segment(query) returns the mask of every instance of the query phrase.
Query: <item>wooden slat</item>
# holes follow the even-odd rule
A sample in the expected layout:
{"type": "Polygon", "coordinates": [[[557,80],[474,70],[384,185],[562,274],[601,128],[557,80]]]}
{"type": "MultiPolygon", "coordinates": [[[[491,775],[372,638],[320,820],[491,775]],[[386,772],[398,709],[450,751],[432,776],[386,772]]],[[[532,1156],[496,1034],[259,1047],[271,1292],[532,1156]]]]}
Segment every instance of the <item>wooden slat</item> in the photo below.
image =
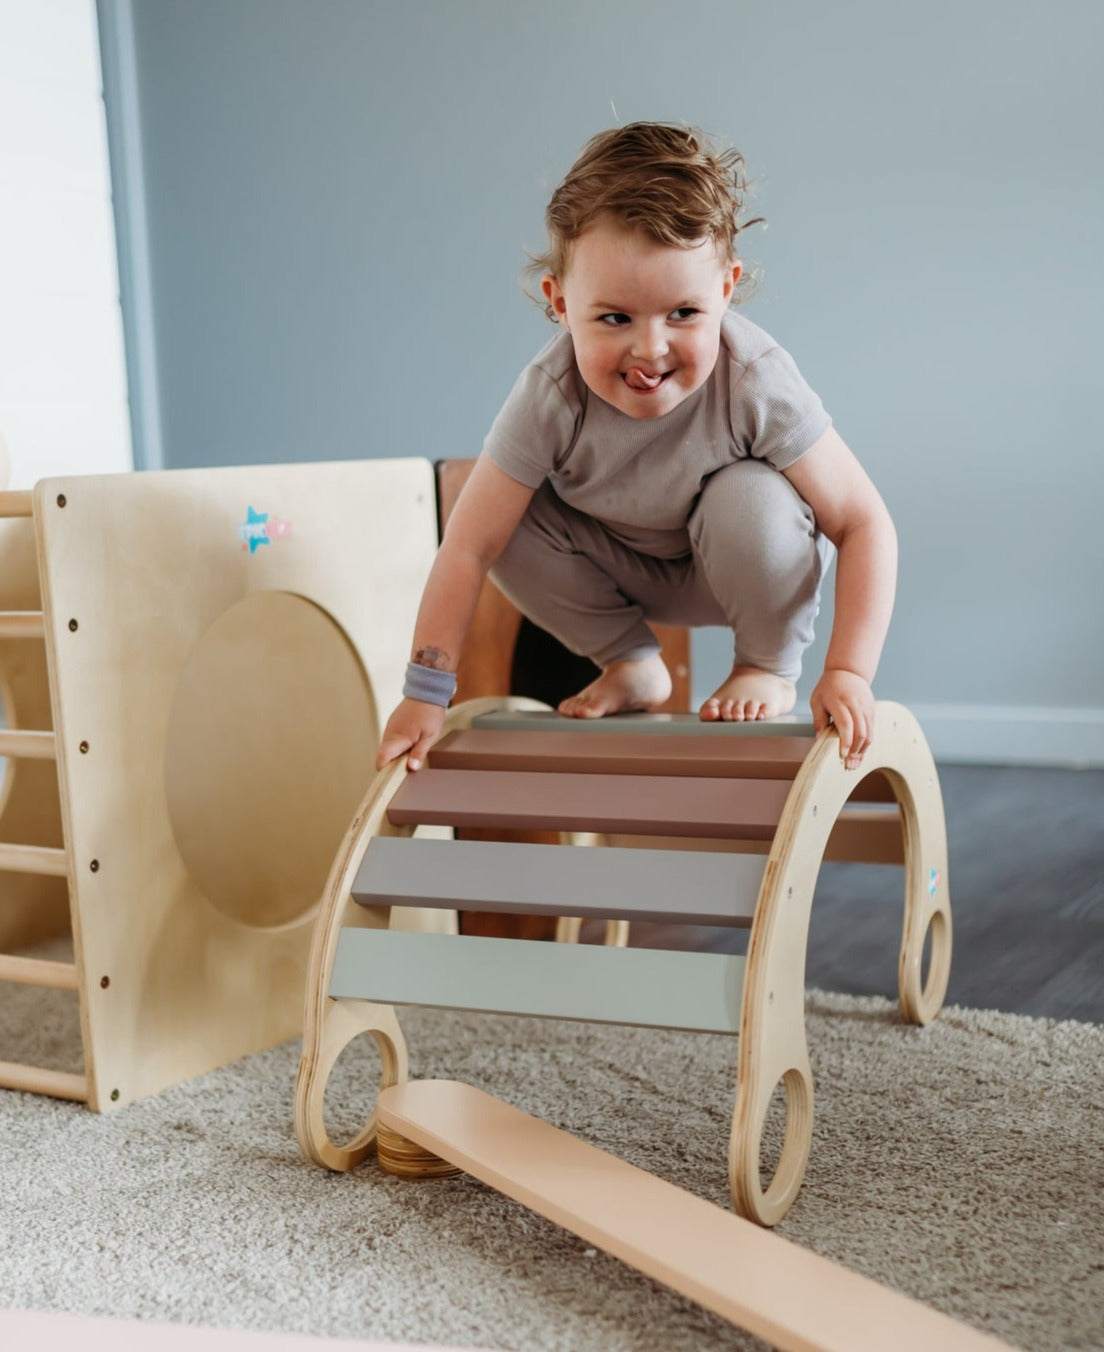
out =
{"type": "Polygon", "coordinates": [[[512,829],[549,829],[730,838],[772,839],[790,786],[784,781],[627,775],[549,774],[424,769],[406,777],[389,806],[388,819],[395,825],[431,824],[512,829]]]}
{"type": "Polygon", "coordinates": [[[67,876],[67,855],[64,849],[48,847],[8,844],[0,844],[0,871],[20,872],[50,876],[67,876]]]}
{"type": "Polygon", "coordinates": [[[0,981],[58,989],[76,990],[78,985],[77,967],[74,963],[32,958],[19,955],[1,954],[0,959],[0,981]]]}
{"type": "Polygon", "coordinates": [[[478,729],[509,731],[529,731],[545,733],[570,731],[587,735],[632,734],[743,737],[815,737],[815,730],[811,720],[789,716],[777,719],[746,722],[703,721],[697,715],[689,713],[627,713],[596,719],[580,719],[568,718],[553,711],[538,710],[529,712],[502,711],[478,715],[471,725],[478,729]]]}
{"type": "Polygon", "coordinates": [[[0,616],[0,638],[11,639],[25,639],[42,638],[45,632],[43,611],[1,611],[0,616]]]}
{"type": "Polygon", "coordinates": [[[731,1033],[738,1031],[745,958],[741,956],[567,944],[346,927],[341,933],[328,994],[335,998],[367,999],[381,1004],[406,1004],[644,1026],[731,1033]]]}
{"type": "MultiPolygon", "coordinates": [[[[570,729],[545,731],[474,728],[448,734],[430,750],[427,763],[431,768],[570,773],[591,773],[783,779],[792,781],[815,742],[813,738],[784,736],[708,737],[690,732],[673,732],[658,738],[647,733],[576,731],[579,720],[560,720],[570,729]]],[[[856,780],[855,802],[894,802],[893,790],[883,775],[876,773],[856,780]]]]}
{"type": "Polygon", "coordinates": [[[750,926],[766,862],[754,856],[684,851],[613,848],[571,848],[553,845],[377,837],[369,842],[351,891],[361,905],[423,906],[459,910],[531,913],[702,925],[750,926]]]}
{"type": "Polygon", "coordinates": [[[0,491],[0,518],[32,517],[33,513],[33,492],[25,490],[0,491]]]}
{"type": "Polygon", "coordinates": [[[56,740],[53,732],[21,729],[0,729],[0,756],[25,759],[56,759],[56,740]]]}
{"type": "Polygon", "coordinates": [[[67,1072],[28,1066],[10,1062],[0,1062],[0,1088],[10,1089],[39,1094],[85,1103],[88,1099],[88,1081],[86,1076],[67,1072]]]}
{"type": "Polygon", "coordinates": [[[541,732],[482,729],[450,733],[432,748],[427,762],[432,768],[525,771],[749,778],[793,779],[813,744],[813,738],[786,737],[764,738],[701,737],[690,734],[671,734],[659,740],[646,733],[580,733],[574,730],[541,732]]]}
{"type": "Polygon", "coordinates": [[[1006,1345],[921,1303],[843,1267],[580,1140],[473,1087],[453,1081],[427,1080],[396,1084],[380,1092],[378,1106],[381,1124],[614,1256],[786,1352],[976,1352],[995,1352],[1006,1345]]]}

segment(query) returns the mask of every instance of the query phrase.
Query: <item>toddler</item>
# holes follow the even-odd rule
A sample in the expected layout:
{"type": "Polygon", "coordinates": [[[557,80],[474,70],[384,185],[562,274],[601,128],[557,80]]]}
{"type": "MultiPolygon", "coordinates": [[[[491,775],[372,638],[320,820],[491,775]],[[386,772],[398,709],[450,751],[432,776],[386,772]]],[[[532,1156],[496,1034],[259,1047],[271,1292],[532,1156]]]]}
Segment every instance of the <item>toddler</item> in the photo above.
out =
{"type": "Polygon", "coordinates": [[[723,625],[734,635],[731,673],[699,710],[702,720],[759,720],[792,710],[803,651],[811,641],[824,571],[836,555],[835,617],[824,669],[810,700],[816,728],[835,724],[845,765],[856,769],[869,743],[875,713],[871,685],[890,619],[895,587],[897,537],[883,501],[788,354],[760,328],[730,309],[743,270],[734,246],[742,215],[742,159],[734,150],[715,147],[695,128],[638,122],[593,137],[554,194],[547,210],[548,253],[534,262],[549,315],[561,329],[521,374],[494,423],[448,523],[419,608],[403,700],[390,717],[379,748],[379,767],[403,753],[416,770],[442,727],[466,633],[487,574],[528,618],[602,669],[596,680],[558,706],[567,717],[588,718],[660,707],[670,695],[671,681],[648,620],[686,626],[723,625]]]}

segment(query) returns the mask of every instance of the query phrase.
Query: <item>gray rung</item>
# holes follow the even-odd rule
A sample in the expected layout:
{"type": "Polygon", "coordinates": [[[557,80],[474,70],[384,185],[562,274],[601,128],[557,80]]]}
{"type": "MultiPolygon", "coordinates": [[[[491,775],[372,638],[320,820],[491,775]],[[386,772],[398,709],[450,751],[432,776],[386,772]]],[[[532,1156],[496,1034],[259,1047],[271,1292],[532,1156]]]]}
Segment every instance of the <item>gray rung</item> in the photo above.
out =
{"type": "Polygon", "coordinates": [[[476,716],[471,723],[472,728],[494,730],[614,733],[618,732],[718,736],[765,736],[812,737],[816,734],[812,721],[791,715],[774,719],[745,722],[705,722],[692,713],[628,713],[594,719],[570,718],[551,711],[538,710],[530,712],[493,712],[476,716]]]}
{"type": "Polygon", "coordinates": [[[404,1004],[710,1032],[738,1032],[745,959],[740,956],[351,928],[341,931],[329,992],[333,998],[365,999],[384,1004],[404,1004]]]}
{"type": "Polygon", "coordinates": [[[370,840],[350,892],[363,905],[421,906],[460,910],[516,912],[721,926],[750,926],[767,861],[762,856],[681,850],[590,847],[379,837],[370,840]]]}

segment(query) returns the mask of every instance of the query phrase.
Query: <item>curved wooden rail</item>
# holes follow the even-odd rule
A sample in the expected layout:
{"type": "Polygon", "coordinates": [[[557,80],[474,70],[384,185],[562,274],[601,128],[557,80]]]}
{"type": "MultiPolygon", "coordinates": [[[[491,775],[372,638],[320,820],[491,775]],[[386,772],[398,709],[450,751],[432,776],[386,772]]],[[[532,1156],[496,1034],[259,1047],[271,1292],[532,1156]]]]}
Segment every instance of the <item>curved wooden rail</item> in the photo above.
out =
{"type": "Polygon", "coordinates": [[[795,779],[776,832],[751,929],[742,1002],[738,1081],[729,1154],[730,1185],[736,1211],[765,1225],[776,1225],[794,1200],[805,1174],[812,1138],[813,1086],[805,1033],[804,984],[807,939],[814,888],[831,829],[862,778],[882,771],[897,797],[904,838],[905,870],[905,910],[899,964],[900,1007],[904,1018],[921,1025],[931,1020],[941,1007],[950,973],[951,939],[945,824],[937,774],[928,745],[912,713],[896,703],[878,702],[875,736],[858,773],[842,768],[834,728],[822,733],[795,779]],[[769,1104],[779,1083],[785,1091],[786,1123],[782,1149],[772,1178],[765,1188],[761,1176],[762,1135],[769,1104]],[[922,972],[924,946],[931,937],[927,977],[922,972]]]}
{"type": "MultiPolygon", "coordinates": [[[[383,928],[390,922],[387,908],[369,909],[352,902],[350,891],[368,842],[375,836],[407,836],[414,828],[393,826],[387,819],[387,806],[408,773],[404,755],[376,775],[337,852],[322,898],[309,961],[302,1050],[295,1095],[295,1132],[305,1156],[324,1167],[339,1171],[354,1169],[376,1144],[378,1125],[375,1109],[361,1130],[343,1146],[331,1141],[324,1122],[325,1087],[338,1058],[354,1039],[365,1033],[373,1036],[381,1056],[380,1090],[407,1079],[407,1056],[404,1038],[392,1007],[367,1001],[333,1000],[328,994],[340,932],[345,926],[383,928]]],[[[465,702],[449,712],[441,734],[468,727],[475,716],[501,710],[533,710],[547,707],[533,700],[510,697],[489,697],[465,702]]]]}

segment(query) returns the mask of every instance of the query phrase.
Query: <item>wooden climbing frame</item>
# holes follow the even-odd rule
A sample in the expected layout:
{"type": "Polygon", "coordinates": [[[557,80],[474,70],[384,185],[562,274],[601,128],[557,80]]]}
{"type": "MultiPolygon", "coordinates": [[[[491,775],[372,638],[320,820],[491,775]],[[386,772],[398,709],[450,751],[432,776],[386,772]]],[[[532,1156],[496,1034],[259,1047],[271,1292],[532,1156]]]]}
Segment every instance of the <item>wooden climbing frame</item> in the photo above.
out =
{"type": "MultiPolygon", "coordinates": [[[[611,1222],[626,1189],[645,1187],[646,1175],[627,1183],[623,1165],[469,1088],[446,1081],[407,1083],[407,1056],[394,1005],[413,1004],[736,1033],[741,1041],[728,1163],[735,1216],[719,1211],[726,1224],[774,1226],[795,1201],[805,1172],[812,1138],[813,1084],[803,1017],[806,944],[816,878],[823,858],[902,862],[906,881],[898,979],[902,1016],[922,1025],[938,1014],[949,978],[951,935],[945,828],[936,767],[916,719],[900,704],[879,703],[875,736],[858,773],[842,768],[834,729],[815,737],[808,723],[706,724],[686,715],[630,715],[592,722],[563,719],[531,701],[491,698],[454,707],[424,769],[411,776],[401,758],[377,775],[332,867],[312,943],[295,1127],[305,1155],[331,1170],[351,1170],[377,1145],[381,1164],[407,1176],[441,1172],[449,1163],[473,1173],[720,1312],[787,1346],[857,1348],[878,1345],[851,1327],[822,1341],[796,1341],[776,1294],[763,1296],[771,1311],[682,1273],[665,1237],[683,1230],[662,1224],[644,1245],[611,1222]],[[388,927],[391,909],[410,906],[599,918],[622,925],[637,920],[751,927],[746,956],[402,932],[388,927]],[[344,1144],[329,1139],[322,1110],[327,1081],[340,1053],[361,1034],[372,1035],[382,1056],[380,1094],[366,1124],[344,1144]],[[414,832],[426,826],[556,830],[573,847],[419,838],[414,832]],[[763,1126],[779,1085],[787,1105],[784,1140],[772,1179],[761,1179],[763,1126]],[[557,1169],[541,1160],[567,1151],[594,1185],[572,1202],[561,1197],[557,1169]]],[[[725,1231],[738,1250],[745,1232],[725,1231]]]]}

